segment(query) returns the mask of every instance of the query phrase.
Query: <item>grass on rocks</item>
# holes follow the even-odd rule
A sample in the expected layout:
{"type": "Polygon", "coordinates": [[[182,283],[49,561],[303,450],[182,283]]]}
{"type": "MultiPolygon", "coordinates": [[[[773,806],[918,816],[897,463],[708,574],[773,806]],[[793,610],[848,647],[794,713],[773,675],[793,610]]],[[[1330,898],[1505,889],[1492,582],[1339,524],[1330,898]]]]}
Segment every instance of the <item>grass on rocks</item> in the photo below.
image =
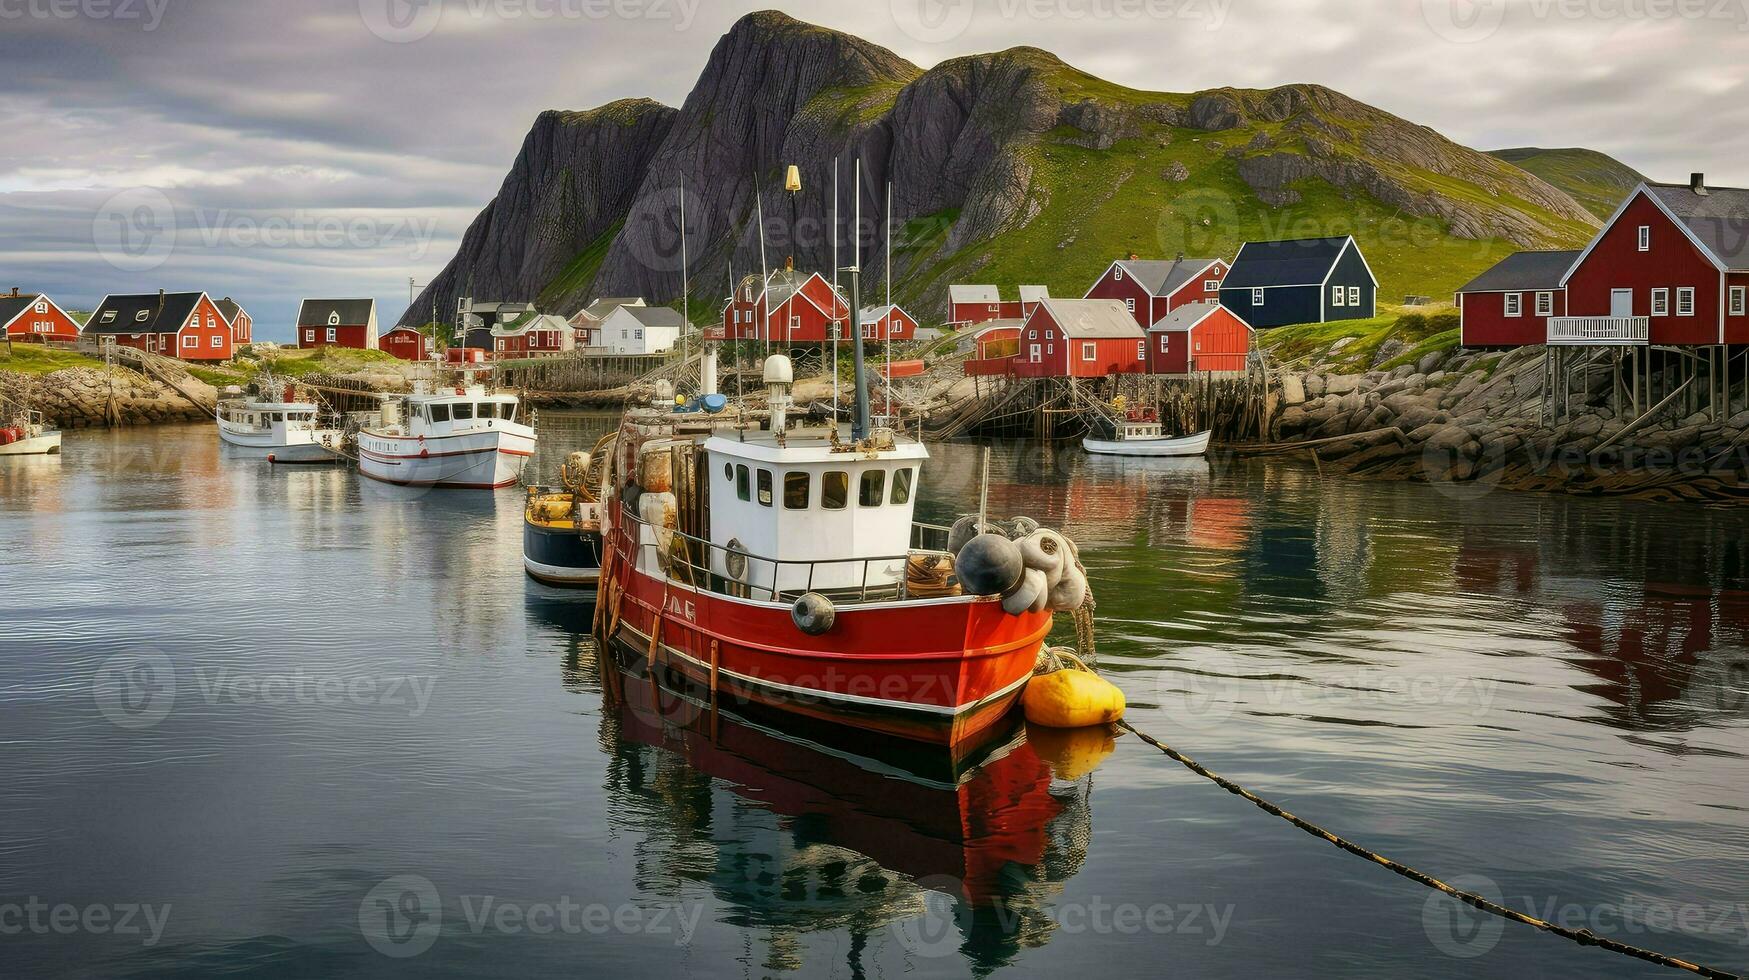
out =
{"type": "Polygon", "coordinates": [[[70,368],[103,368],[103,361],[86,355],[70,351],[48,348],[38,344],[14,343],[0,345],[0,371],[8,371],[22,374],[39,375],[70,368]]]}
{"type": "Polygon", "coordinates": [[[1337,373],[1359,373],[1371,369],[1383,345],[1395,340],[1408,347],[1379,366],[1384,369],[1415,363],[1431,352],[1455,349],[1459,340],[1458,317],[1454,310],[1442,309],[1435,312],[1388,312],[1374,318],[1298,325],[1260,331],[1259,344],[1279,361],[1306,366],[1322,363],[1337,373]]]}

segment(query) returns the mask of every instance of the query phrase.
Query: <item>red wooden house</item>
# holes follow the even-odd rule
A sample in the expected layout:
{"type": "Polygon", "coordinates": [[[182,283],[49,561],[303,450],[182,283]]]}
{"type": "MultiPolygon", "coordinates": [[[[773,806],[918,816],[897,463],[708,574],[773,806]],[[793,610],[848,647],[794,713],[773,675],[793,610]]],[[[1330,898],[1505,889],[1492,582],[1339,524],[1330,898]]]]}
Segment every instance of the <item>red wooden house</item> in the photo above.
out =
{"type": "Polygon", "coordinates": [[[998,319],[1021,319],[1030,314],[1023,310],[1021,302],[1002,302],[997,286],[991,285],[965,285],[955,284],[949,286],[950,302],[949,324],[957,327],[972,326],[998,319]]]}
{"type": "Polygon", "coordinates": [[[377,349],[379,332],[376,305],[374,299],[304,299],[301,304],[296,326],[298,347],[306,349],[333,346],[361,349],[377,349]]]}
{"type": "Polygon", "coordinates": [[[1188,375],[1194,373],[1243,372],[1254,344],[1254,330],[1239,316],[1214,301],[1180,306],[1156,323],[1149,331],[1148,373],[1163,375],[1188,375]]]}
{"type": "Polygon", "coordinates": [[[917,338],[918,323],[898,305],[886,305],[862,310],[859,319],[865,340],[881,341],[892,340],[904,341],[917,338]]]}
{"type": "Polygon", "coordinates": [[[1051,298],[1047,287],[1040,285],[1021,285],[1019,289],[1020,303],[1020,314],[1019,318],[1023,320],[1031,315],[1040,303],[1051,298]]]}
{"type": "Polygon", "coordinates": [[[1147,329],[1178,307],[1190,303],[1219,302],[1222,283],[1228,270],[1228,263],[1220,259],[1184,258],[1169,261],[1143,260],[1132,254],[1129,258],[1114,261],[1087,292],[1085,298],[1118,300],[1123,303],[1139,327],[1147,329]]]}
{"type": "Polygon", "coordinates": [[[227,296],[215,303],[222,317],[231,328],[233,344],[239,345],[252,343],[252,317],[236,301],[227,296]]]}
{"type": "Polygon", "coordinates": [[[79,340],[80,326],[45,294],[23,294],[15,287],[8,296],[0,296],[0,335],[9,340],[45,342],[49,341],[72,342],[79,340]]]}
{"type": "Polygon", "coordinates": [[[1061,300],[1043,300],[1022,329],[1012,373],[1020,377],[1062,377],[1095,378],[1128,373],[1142,373],[1145,369],[1146,335],[1130,316],[1123,302],[1101,299],[1061,300]]]}
{"type": "Polygon", "coordinates": [[[554,356],[574,351],[576,346],[576,328],[569,322],[559,316],[528,313],[492,327],[491,332],[493,357],[507,359],[554,356]]]}
{"type": "Polygon", "coordinates": [[[819,344],[828,342],[835,333],[842,340],[848,340],[849,305],[828,281],[818,273],[804,275],[791,267],[772,272],[762,287],[758,276],[751,276],[744,279],[724,309],[722,326],[727,340],[758,340],[779,343],[819,344]]]}
{"type": "Polygon", "coordinates": [[[1456,295],[1461,318],[1460,345],[1466,347],[1504,347],[1546,344],[1550,319],[1567,315],[1566,292],[1560,282],[1581,254],[1577,251],[1529,251],[1510,255],[1460,289],[1456,295]]]}
{"type": "Polygon", "coordinates": [[[423,361],[430,358],[433,348],[432,337],[412,326],[399,325],[378,337],[378,348],[404,360],[423,361]]]}
{"type": "Polygon", "coordinates": [[[1688,184],[1640,184],[1582,253],[1564,278],[1568,315],[1550,320],[1549,343],[1697,345],[1749,344],[1749,237],[1744,228],[1749,215],[1749,189],[1707,187],[1703,174],[1694,174],[1688,184]]]}
{"type": "Polygon", "coordinates": [[[234,351],[231,326],[225,322],[216,305],[204,292],[168,293],[161,291],[156,294],[107,295],[87,323],[84,334],[99,337],[99,343],[112,343],[187,360],[218,361],[231,359],[234,351]]]}

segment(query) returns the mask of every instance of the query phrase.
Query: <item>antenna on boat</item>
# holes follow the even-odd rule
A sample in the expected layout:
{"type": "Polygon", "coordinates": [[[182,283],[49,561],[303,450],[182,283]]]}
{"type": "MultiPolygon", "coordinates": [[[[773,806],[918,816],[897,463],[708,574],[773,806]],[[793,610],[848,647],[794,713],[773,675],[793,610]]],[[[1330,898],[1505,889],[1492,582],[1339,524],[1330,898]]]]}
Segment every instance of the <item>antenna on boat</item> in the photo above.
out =
{"type": "Polygon", "coordinates": [[[854,215],[855,238],[853,264],[848,270],[851,290],[850,306],[854,380],[855,412],[853,417],[852,440],[858,442],[868,438],[870,426],[868,392],[864,373],[865,366],[860,317],[860,243],[861,167],[859,157],[856,163],[853,185],[856,200],[854,215]]]}

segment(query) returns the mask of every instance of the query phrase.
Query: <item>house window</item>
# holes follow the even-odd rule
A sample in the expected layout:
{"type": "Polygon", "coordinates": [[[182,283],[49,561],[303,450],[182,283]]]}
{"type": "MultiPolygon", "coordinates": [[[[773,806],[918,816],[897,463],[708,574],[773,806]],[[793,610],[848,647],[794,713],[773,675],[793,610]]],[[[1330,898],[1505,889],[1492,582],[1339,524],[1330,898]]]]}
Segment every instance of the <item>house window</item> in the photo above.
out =
{"type": "Polygon", "coordinates": [[[1650,240],[1651,230],[1649,225],[1643,225],[1638,227],[1637,242],[1637,247],[1639,252],[1646,252],[1650,251],[1650,240]]]}
{"type": "Polygon", "coordinates": [[[210,347],[217,349],[222,348],[224,338],[221,336],[212,336],[210,339],[210,347]]]}
{"type": "Polygon", "coordinates": [[[1338,307],[1342,307],[1346,305],[1346,291],[1344,287],[1339,285],[1332,288],[1332,305],[1338,307]]]}
{"type": "Polygon", "coordinates": [[[1135,311],[1135,302],[1134,298],[1129,298],[1125,300],[1127,309],[1132,315],[1135,311]]]}
{"type": "Polygon", "coordinates": [[[150,312],[146,310],[141,310],[136,313],[135,322],[146,322],[150,312]]]}
{"type": "Polygon", "coordinates": [[[1554,311],[1553,292],[1545,291],[1536,293],[1536,314],[1543,317],[1552,316],[1554,311]]]}
{"type": "Polygon", "coordinates": [[[1124,272],[1123,267],[1119,266],[1114,268],[1114,280],[1121,281],[1124,277],[1124,272]]]}
{"type": "Polygon", "coordinates": [[[1358,307],[1361,305],[1360,298],[1361,288],[1357,286],[1348,287],[1348,305],[1351,307],[1358,307]]]}
{"type": "Polygon", "coordinates": [[[1652,290],[1651,315],[1656,316],[1666,316],[1669,312],[1669,288],[1657,288],[1652,290]]]}
{"type": "Polygon", "coordinates": [[[206,315],[206,325],[207,329],[216,329],[216,322],[215,317],[211,314],[206,315]]]}
{"type": "Polygon", "coordinates": [[[337,311],[335,311],[330,313],[328,320],[329,326],[336,326],[340,323],[337,311]]]}
{"type": "Polygon", "coordinates": [[[784,479],[784,508],[794,510],[804,510],[808,508],[811,491],[811,475],[805,472],[788,472],[784,479]]]}
{"type": "Polygon", "coordinates": [[[1259,307],[1263,306],[1265,301],[1265,290],[1262,288],[1254,288],[1252,291],[1252,307],[1259,307]]]}
{"type": "Polygon", "coordinates": [[[1749,287],[1739,286],[1732,286],[1730,292],[1730,314],[1736,316],[1746,315],[1746,304],[1749,300],[1746,300],[1746,292],[1749,292],[1749,287]]]}
{"type": "Polygon", "coordinates": [[[1210,293],[1218,291],[1222,282],[1217,279],[1205,280],[1203,287],[1204,291],[1210,293]]]}
{"type": "Polygon", "coordinates": [[[193,336],[187,336],[182,338],[182,346],[186,348],[194,348],[198,346],[198,338],[193,336]]]}
{"type": "Polygon", "coordinates": [[[116,314],[112,309],[111,311],[105,311],[100,321],[100,322],[106,324],[111,323],[114,321],[116,314]]]}
{"type": "Polygon", "coordinates": [[[35,312],[40,315],[48,313],[47,306],[47,302],[40,301],[35,304],[35,312]]]}
{"type": "Polygon", "coordinates": [[[313,328],[304,330],[304,339],[306,343],[314,343],[315,339],[315,330],[313,328]]]}
{"type": "Polygon", "coordinates": [[[506,342],[502,339],[498,339],[496,342],[496,350],[503,351],[506,349],[506,342]]]}
{"type": "Polygon", "coordinates": [[[1169,337],[1163,333],[1160,339],[1160,351],[1166,354],[1169,350],[1169,337]]]}
{"type": "Polygon", "coordinates": [[[644,340],[644,331],[641,327],[634,329],[634,340],[644,340]]]}
{"type": "Polygon", "coordinates": [[[1097,346],[1095,343],[1087,342],[1082,344],[1082,357],[1084,361],[1095,361],[1097,354],[1097,346]]]}
{"type": "Polygon", "coordinates": [[[801,317],[797,314],[792,314],[789,319],[789,328],[793,331],[799,329],[801,326],[801,317]]]}
{"type": "Polygon", "coordinates": [[[326,330],[326,341],[330,343],[336,342],[337,338],[337,332],[336,328],[331,327],[326,330]]]}
{"type": "Polygon", "coordinates": [[[1508,317],[1519,317],[1522,313],[1522,294],[1516,293],[1509,293],[1505,295],[1504,315],[1508,317]]]}
{"type": "Polygon", "coordinates": [[[1146,344],[1145,339],[1138,341],[1138,359],[1145,359],[1146,355],[1146,344]]]}
{"type": "Polygon", "coordinates": [[[1695,290],[1691,287],[1683,287],[1678,289],[1677,296],[1677,315],[1687,317],[1695,315],[1695,290]]]}
{"type": "Polygon", "coordinates": [[[773,479],[772,471],[762,469],[757,472],[757,498],[760,505],[766,507],[772,507],[774,502],[773,479]]]}

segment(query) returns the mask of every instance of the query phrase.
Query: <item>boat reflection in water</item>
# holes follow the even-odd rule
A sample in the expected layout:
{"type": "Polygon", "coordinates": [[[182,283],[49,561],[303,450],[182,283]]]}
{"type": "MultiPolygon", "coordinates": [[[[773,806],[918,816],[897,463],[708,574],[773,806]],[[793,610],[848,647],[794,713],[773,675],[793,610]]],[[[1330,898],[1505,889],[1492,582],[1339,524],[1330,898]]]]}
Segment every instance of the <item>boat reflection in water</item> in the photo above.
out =
{"type": "Polygon", "coordinates": [[[1008,963],[1023,949],[1047,943],[1053,926],[1047,905],[1085,860],[1090,831],[1090,777],[1059,780],[1019,727],[1003,726],[974,754],[955,764],[947,752],[861,735],[853,745],[837,745],[792,715],[759,716],[757,706],[711,705],[609,664],[600,742],[611,756],[606,789],[622,810],[661,814],[642,826],[648,835],[639,846],[639,884],[653,893],[673,893],[688,882],[703,883],[730,909],[724,921],[767,931],[766,971],[800,970],[808,933],[848,929],[850,976],[864,975],[864,950],[877,933],[925,956],[958,950],[980,974],[1008,963]]]}

